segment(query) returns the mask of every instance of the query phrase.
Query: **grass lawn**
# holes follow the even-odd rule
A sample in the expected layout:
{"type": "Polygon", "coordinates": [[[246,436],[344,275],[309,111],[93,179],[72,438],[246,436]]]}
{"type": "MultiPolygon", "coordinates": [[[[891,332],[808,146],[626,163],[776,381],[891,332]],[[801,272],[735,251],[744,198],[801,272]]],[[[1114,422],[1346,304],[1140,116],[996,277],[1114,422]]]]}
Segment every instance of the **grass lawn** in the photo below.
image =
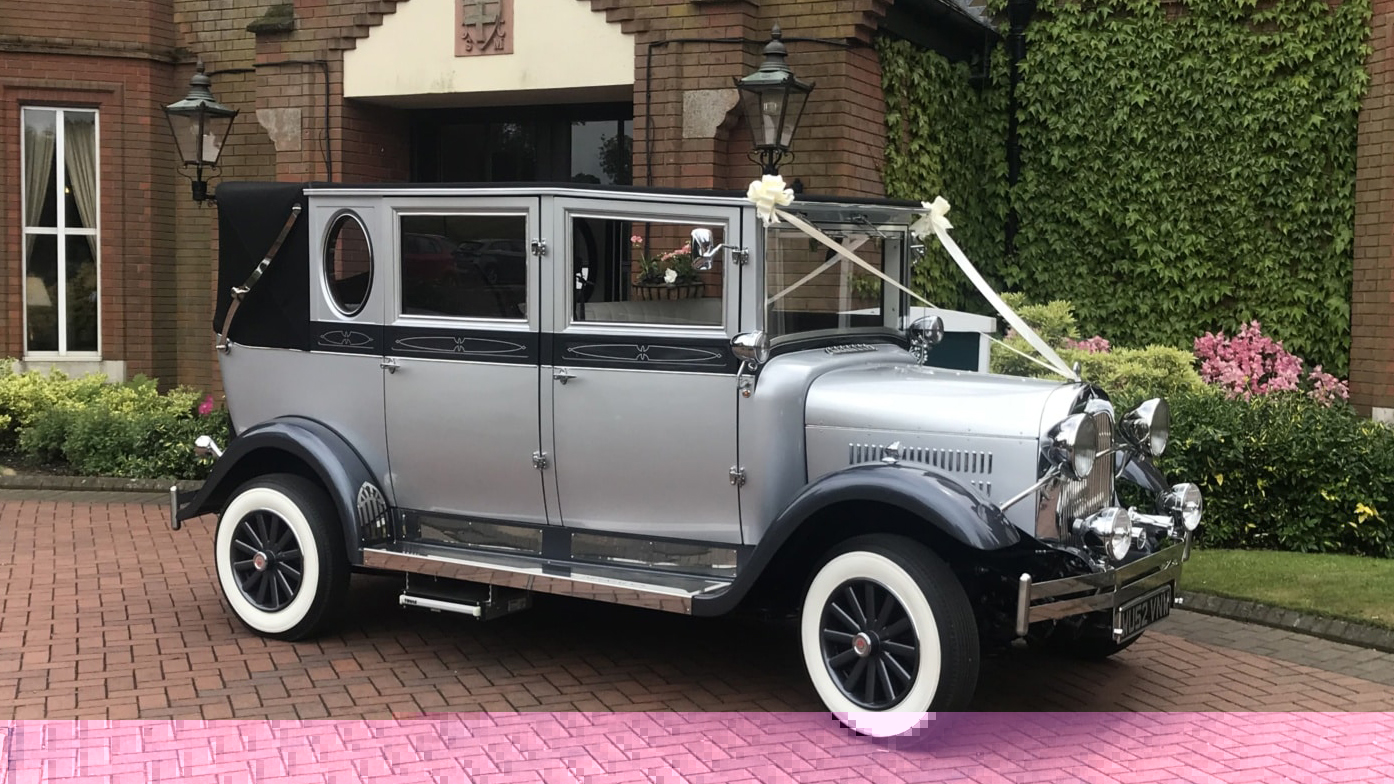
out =
{"type": "Polygon", "coordinates": [[[1251,601],[1394,629],[1394,560],[1353,556],[1261,551],[1215,550],[1196,550],[1184,567],[1180,585],[1183,589],[1251,601]]]}

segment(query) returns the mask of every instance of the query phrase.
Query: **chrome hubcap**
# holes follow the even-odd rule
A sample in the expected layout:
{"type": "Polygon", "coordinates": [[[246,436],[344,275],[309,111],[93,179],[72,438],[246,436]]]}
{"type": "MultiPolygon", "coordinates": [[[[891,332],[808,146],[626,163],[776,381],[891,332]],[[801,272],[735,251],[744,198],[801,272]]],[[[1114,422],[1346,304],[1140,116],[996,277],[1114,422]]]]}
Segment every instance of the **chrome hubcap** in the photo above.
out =
{"type": "Polygon", "coordinates": [[[852,646],[858,657],[864,657],[870,654],[872,649],[872,639],[867,633],[863,632],[855,636],[852,643],[852,646]]]}
{"type": "Polygon", "coordinates": [[[258,571],[265,571],[269,563],[269,556],[264,552],[257,552],[252,559],[252,566],[258,571]]]}

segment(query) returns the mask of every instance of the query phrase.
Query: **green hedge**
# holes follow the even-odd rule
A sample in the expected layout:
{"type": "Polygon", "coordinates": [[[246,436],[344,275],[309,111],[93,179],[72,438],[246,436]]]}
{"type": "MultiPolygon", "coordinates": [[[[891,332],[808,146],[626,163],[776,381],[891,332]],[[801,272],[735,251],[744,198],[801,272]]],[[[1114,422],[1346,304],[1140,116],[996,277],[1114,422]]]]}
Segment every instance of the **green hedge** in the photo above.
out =
{"type": "Polygon", "coordinates": [[[1394,430],[1359,416],[1342,402],[1328,407],[1301,393],[1281,393],[1249,400],[1229,399],[1216,389],[1207,389],[1169,398],[1173,420],[1171,444],[1159,463],[1172,479],[1196,482],[1205,494],[1206,512],[1199,539],[1203,546],[1340,553],[1394,558],[1394,508],[1394,430]]]}
{"type": "Polygon", "coordinates": [[[207,434],[225,443],[230,431],[229,415],[198,391],[183,386],[162,394],[153,380],[142,377],[114,385],[100,375],[70,378],[58,372],[45,376],[35,372],[16,374],[5,361],[0,364],[0,451],[14,452],[31,462],[46,464],[78,474],[138,478],[200,479],[206,476],[211,462],[194,456],[192,445],[197,436],[207,434]]]}

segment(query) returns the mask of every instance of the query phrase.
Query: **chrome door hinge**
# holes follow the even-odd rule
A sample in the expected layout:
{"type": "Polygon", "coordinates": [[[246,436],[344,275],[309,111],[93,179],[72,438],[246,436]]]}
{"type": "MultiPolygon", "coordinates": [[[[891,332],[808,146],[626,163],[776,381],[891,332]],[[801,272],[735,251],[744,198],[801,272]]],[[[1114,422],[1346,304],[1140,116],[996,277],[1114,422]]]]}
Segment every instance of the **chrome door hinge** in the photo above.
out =
{"type": "Polygon", "coordinates": [[[535,451],[532,456],[532,462],[534,467],[539,470],[546,470],[549,466],[549,462],[547,454],[541,451],[535,451]]]}
{"type": "Polygon", "coordinates": [[[545,239],[536,239],[530,242],[530,248],[533,255],[540,257],[547,255],[547,243],[545,239]]]}
{"type": "Polygon", "coordinates": [[[746,483],[746,470],[738,466],[733,466],[729,472],[729,480],[731,485],[738,487],[743,487],[746,483]]]}
{"type": "Polygon", "coordinates": [[[747,249],[743,248],[732,251],[732,261],[738,266],[742,266],[748,264],[750,259],[750,255],[747,249]]]}

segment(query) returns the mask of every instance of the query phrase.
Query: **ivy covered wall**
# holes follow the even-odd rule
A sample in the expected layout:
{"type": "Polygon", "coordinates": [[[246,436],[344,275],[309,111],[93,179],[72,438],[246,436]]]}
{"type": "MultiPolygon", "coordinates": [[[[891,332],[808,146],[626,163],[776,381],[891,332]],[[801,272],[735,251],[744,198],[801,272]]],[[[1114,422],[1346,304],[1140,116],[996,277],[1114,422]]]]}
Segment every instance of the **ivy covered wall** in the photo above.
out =
{"type": "MultiPolygon", "coordinates": [[[[1002,75],[1004,51],[994,53],[995,77],[981,95],[973,92],[962,69],[899,42],[881,44],[890,136],[885,175],[888,194],[918,199],[944,193],[962,245],[996,282],[1036,300],[1072,299],[1083,330],[1126,345],[1157,343],[1187,347],[1196,335],[1258,319],[1293,352],[1342,375],[1348,365],[1357,114],[1366,82],[1370,0],[1041,0],[1029,28],[1018,96],[1023,173],[1015,188],[1005,188],[1005,147],[1006,80],[1002,75]],[[1002,252],[1005,215],[1013,207],[1021,219],[1013,256],[1002,252]]],[[[937,271],[921,273],[932,294],[948,269],[936,262],[937,271]]]]}

